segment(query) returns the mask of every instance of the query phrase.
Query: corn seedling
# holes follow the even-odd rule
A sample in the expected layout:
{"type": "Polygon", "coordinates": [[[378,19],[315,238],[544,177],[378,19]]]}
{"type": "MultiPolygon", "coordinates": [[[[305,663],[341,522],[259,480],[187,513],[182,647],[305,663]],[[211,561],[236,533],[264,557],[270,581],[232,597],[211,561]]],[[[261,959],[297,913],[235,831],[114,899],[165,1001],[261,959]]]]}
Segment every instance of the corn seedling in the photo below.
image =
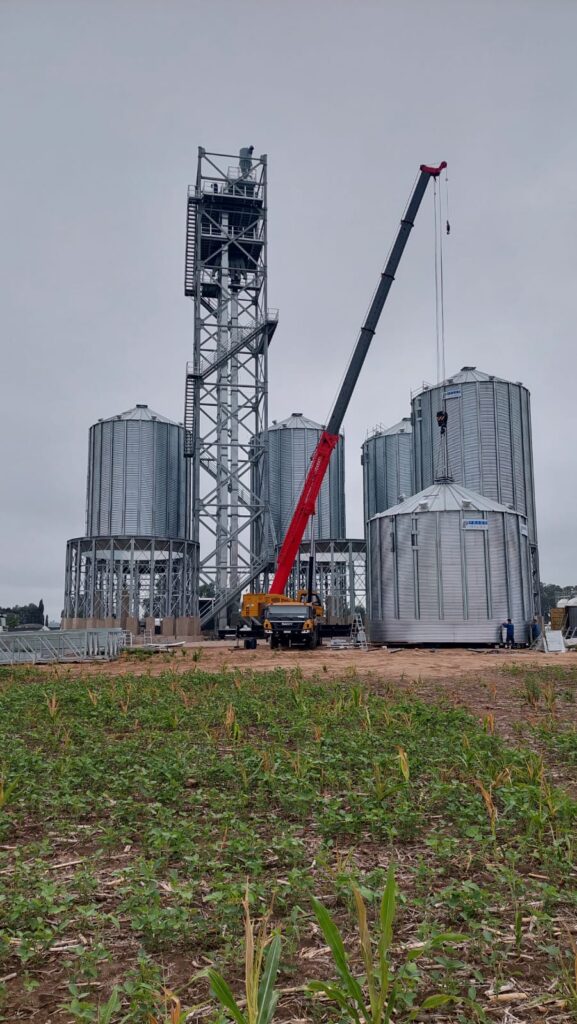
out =
{"type": "Polygon", "coordinates": [[[490,823],[490,827],[494,838],[496,834],[496,830],[497,808],[493,800],[491,791],[492,787],[488,790],[486,788],[480,780],[475,780],[474,784],[479,790],[482,796],[486,808],[490,823]]]}
{"type": "Polygon", "coordinates": [[[491,712],[485,716],[483,722],[483,726],[485,731],[491,735],[495,734],[494,733],[495,727],[495,721],[494,716],[491,712]]]}
{"type": "Polygon", "coordinates": [[[548,682],[543,689],[543,693],[546,705],[550,713],[554,715],[556,711],[556,691],[554,682],[548,682]]]}
{"type": "Polygon", "coordinates": [[[0,810],[7,806],[14,791],[17,785],[16,780],[7,785],[5,778],[0,777],[0,810]]]}
{"type": "Polygon", "coordinates": [[[377,762],[374,762],[373,768],[375,795],[379,801],[383,800],[387,794],[387,788],[381,767],[377,762]]]}
{"type": "Polygon", "coordinates": [[[535,756],[527,761],[527,777],[530,783],[534,784],[538,783],[541,785],[543,781],[545,771],[542,757],[535,756]]]}
{"type": "Polygon", "coordinates": [[[401,772],[405,782],[409,783],[410,775],[410,770],[408,758],[406,751],[401,747],[399,747],[398,750],[397,758],[399,762],[401,772]]]}
{"type": "Polygon", "coordinates": [[[228,1019],[240,1024],[269,1024],[273,1019],[279,994],[274,988],[279,966],[281,943],[280,935],[268,933],[269,915],[265,915],[256,929],[250,915],[248,893],[248,887],[243,901],[245,940],[245,985],[246,1007],[244,1013],[235,998],[228,984],[220,974],[212,968],[207,971],[212,993],[221,1005],[228,1019]]]}
{"type": "Polygon", "coordinates": [[[190,1010],[183,1009],[180,999],[171,991],[165,990],[162,997],[165,1004],[165,1015],[162,1019],[154,1015],[149,1018],[149,1024],[185,1024],[186,1020],[190,1017],[190,1010]]]}
{"type": "Polygon", "coordinates": [[[232,704],[229,704],[227,707],[225,717],[225,730],[230,737],[232,734],[233,726],[236,720],[236,716],[234,708],[232,704]]]}
{"type": "Polygon", "coordinates": [[[338,978],[336,982],[312,981],[308,985],[310,992],[322,994],[332,1003],[336,1003],[347,1019],[356,1024],[390,1024],[395,1011],[406,1009],[406,1014],[401,1019],[395,1014],[395,1019],[413,1020],[427,1010],[438,1008],[452,1001],[453,997],[441,993],[430,995],[417,1006],[413,1004],[414,976],[409,965],[419,957],[444,944],[463,940],[464,936],[453,933],[443,933],[409,951],[405,963],[392,972],[391,957],[393,938],[393,927],[396,905],[396,885],[393,865],[390,865],[381,904],[375,937],[371,936],[368,924],[366,906],[358,888],[353,886],[360,950],[365,973],[360,977],[353,975],[341,935],[330,914],[320,902],[313,898],[314,912],[326,942],[331,951],[338,978]]]}
{"type": "Polygon", "coordinates": [[[122,714],[126,716],[130,703],[131,692],[131,688],[130,683],[127,688],[124,696],[119,699],[119,706],[122,712],[122,714]]]}
{"type": "Polygon", "coordinates": [[[531,678],[525,680],[525,685],[524,694],[526,701],[530,706],[534,707],[538,705],[541,697],[541,689],[537,681],[531,678]]]}
{"type": "MultiPolygon", "coordinates": [[[[352,707],[359,708],[365,704],[366,698],[366,694],[364,690],[360,687],[354,686],[351,691],[351,697],[352,707]]],[[[356,675],[356,669],[355,671],[355,677],[356,675]]]]}

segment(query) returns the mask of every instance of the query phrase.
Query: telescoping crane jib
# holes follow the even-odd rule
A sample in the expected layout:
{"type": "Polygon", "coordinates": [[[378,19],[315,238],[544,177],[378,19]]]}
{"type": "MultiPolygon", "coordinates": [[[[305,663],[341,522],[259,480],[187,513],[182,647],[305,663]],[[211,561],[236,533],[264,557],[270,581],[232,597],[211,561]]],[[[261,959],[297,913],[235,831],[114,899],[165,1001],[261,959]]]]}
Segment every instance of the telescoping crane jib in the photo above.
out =
{"type": "Polygon", "coordinates": [[[338,443],[340,429],[373,337],[418,210],[430,179],[438,177],[447,164],[444,160],[438,167],[420,165],[420,173],[400,224],[399,230],[385,267],[382,273],[352,355],[348,368],[327,425],[323,431],[316,448],[297,504],[279,553],[277,568],[268,595],[246,595],[247,607],[250,599],[253,608],[275,600],[281,600],[310,517],[314,514],[317,498],[327,470],[332,452],[338,443]]]}

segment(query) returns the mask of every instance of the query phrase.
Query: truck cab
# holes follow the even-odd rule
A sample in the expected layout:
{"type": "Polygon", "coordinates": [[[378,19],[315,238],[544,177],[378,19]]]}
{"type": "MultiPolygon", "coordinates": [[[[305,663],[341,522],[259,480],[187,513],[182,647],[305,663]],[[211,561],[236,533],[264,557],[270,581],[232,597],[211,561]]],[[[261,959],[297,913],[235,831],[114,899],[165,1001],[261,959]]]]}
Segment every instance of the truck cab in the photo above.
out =
{"type": "Polygon", "coordinates": [[[313,603],[300,602],[286,602],[270,605],[265,609],[264,618],[264,627],[265,637],[270,640],[270,648],[301,646],[315,649],[321,641],[320,625],[319,616],[313,603]]]}

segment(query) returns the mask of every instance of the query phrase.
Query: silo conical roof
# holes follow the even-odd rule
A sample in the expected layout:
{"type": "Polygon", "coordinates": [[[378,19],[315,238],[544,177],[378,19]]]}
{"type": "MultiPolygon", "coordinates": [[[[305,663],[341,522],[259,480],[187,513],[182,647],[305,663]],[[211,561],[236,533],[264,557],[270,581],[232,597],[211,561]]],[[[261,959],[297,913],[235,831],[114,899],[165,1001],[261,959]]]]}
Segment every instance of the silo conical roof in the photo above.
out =
{"type": "Polygon", "coordinates": [[[476,512],[497,512],[513,514],[520,514],[511,508],[455,483],[436,483],[416,494],[411,496],[400,503],[378,514],[374,518],[396,515],[409,514],[420,512],[457,511],[476,512]]]}
{"type": "Polygon", "coordinates": [[[305,417],[301,412],[295,412],[282,421],[275,421],[269,426],[269,430],[277,430],[289,428],[292,429],[312,429],[321,431],[324,429],[322,425],[305,417]]]}
{"type": "Polygon", "coordinates": [[[176,425],[174,421],[150,409],[148,405],[144,404],[137,404],[134,407],[119,414],[104,418],[98,422],[106,422],[114,420],[153,421],[168,423],[176,425]]]}
{"type": "Polygon", "coordinates": [[[402,420],[390,427],[386,428],[381,425],[376,425],[369,436],[368,434],[367,441],[374,437],[387,436],[392,436],[401,433],[409,434],[412,433],[412,425],[410,417],[404,417],[402,420]]]}

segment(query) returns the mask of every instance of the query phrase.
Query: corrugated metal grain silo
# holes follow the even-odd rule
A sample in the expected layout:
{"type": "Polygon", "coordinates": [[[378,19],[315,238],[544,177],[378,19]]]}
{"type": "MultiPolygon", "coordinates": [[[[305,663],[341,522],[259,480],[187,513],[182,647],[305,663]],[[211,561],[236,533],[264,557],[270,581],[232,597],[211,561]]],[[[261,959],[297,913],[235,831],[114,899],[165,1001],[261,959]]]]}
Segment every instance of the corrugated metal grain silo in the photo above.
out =
{"type": "Polygon", "coordinates": [[[365,523],[376,514],[395,505],[413,493],[413,472],[412,429],[410,417],[407,417],[388,429],[376,428],[372,435],[366,439],[362,446],[364,517],[365,523]]]}
{"type": "MultiPolygon", "coordinates": [[[[275,546],[281,544],[297,503],[310,462],[323,430],[321,425],[296,412],[282,422],[273,422],[268,431],[269,475],[271,522],[275,546]]],[[[343,539],[346,535],[345,502],[344,440],[342,436],[332,455],[327,475],[321,487],[315,515],[307,527],[303,540],[320,539],[343,539]]]]}
{"type": "Polygon", "coordinates": [[[415,490],[419,491],[430,486],[439,474],[438,468],[441,441],[435,417],[440,410],[448,413],[448,470],[456,482],[507,506],[511,506],[527,518],[531,543],[536,546],[537,539],[530,403],[530,392],[520,383],[513,383],[470,367],[463,367],[461,371],[438,385],[421,390],[412,400],[413,446],[415,490]]]}
{"type": "Polygon", "coordinates": [[[87,536],[141,536],[178,539],[187,538],[187,498],[189,482],[189,464],[183,455],[184,427],[154,412],[146,404],[138,406],[116,416],[100,420],[90,428],[89,437],[86,532],[87,536]]]}
{"type": "Polygon", "coordinates": [[[395,643],[466,643],[493,644],[499,641],[501,624],[509,617],[514,621],[517,642],[528,640],[528,626],[535,612],[532,585],[531,553],[526,517],[486,497],[453,483],[437,483],[373,518],[368,523],[369,607],[369,631],[372,642],[395,643]]]}

